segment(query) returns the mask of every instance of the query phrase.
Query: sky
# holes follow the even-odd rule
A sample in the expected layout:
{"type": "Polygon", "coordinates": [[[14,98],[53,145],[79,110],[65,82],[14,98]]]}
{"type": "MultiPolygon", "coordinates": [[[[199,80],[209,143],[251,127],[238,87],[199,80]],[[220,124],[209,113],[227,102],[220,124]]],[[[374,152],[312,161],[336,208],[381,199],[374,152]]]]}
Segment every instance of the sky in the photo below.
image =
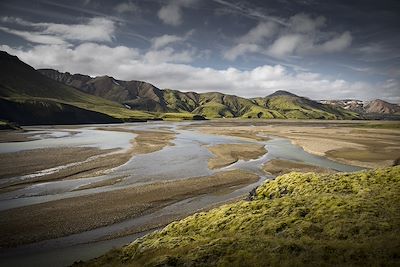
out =
{"type": "Polygon", "coordinates": [[[23,61],[36,68],[52,68],[63,72],[78,73],[94,76],[107,75],[122,80],[141,80],[149,82],[160,88],[168,88],[186,91],[206,92],[215,91],[247,97],[267,96],[277,90],[284,90],[314,99],[349,99],[371,100],[377,98],[400,104],[400,0],[343,0],[339,1],[307,0],[256,0],[252,1],[206,0],[72,0],[68,1],[32,0],[0,0],[0,49],[17,56],[23,61]]]}

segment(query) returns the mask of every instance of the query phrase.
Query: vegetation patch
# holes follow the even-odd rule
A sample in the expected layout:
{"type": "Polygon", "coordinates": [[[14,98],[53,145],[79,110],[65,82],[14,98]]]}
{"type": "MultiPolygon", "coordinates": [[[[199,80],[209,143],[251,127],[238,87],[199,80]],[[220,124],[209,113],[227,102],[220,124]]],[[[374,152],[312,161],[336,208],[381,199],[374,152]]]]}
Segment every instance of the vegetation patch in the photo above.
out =
{"type": "Polygon", "coordinates": [[[400,180],[400,166],[352,173],[325,174],[307,173],[290,173],[266,182],[257,189],[253,201],[242,201],[217,208],[208,212],[198,213],[178,222],[171,223],[162,230],[148,235],[120,249],[115,250],[83,265],[92,266],[362,266],[398,266],[400,262],[400,180]]]}

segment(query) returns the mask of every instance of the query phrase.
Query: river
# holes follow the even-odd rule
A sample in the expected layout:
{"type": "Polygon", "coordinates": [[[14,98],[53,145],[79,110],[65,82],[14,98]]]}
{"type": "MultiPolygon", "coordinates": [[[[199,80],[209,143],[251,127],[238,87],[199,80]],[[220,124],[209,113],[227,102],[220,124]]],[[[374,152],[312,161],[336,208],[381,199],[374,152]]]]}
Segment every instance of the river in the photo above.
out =
{"type": "MultiPolygon", "coordinates": [[[[0,262],[4,266],[62,266],[71,264],[78,260],[86,260],[100,255],[112,248],[124,245],[146,233],[142,233],[98,242],[93,241],[121,232],[134,226],[141,226],[166,216],[170,216],[178,218],[205,208],[237,198],[246,194],[252,189],[267,179],[273,179],[261,170],[263,164],[273,159],[282,159],[301,162],[345,172],[356,171],[363,168],[334,162],[328,159],[307,153],[301,148],[291,143],[288,139],[270,136],[270,141],[250,141],[234,137],[211,135],[180,127],[187,126],[191,122],[153,122],[149,123],[121,124],[116,126],[136,130],[153,130],[167,129],[176,133],[174,144],[152,153],[134,156],[126,163],[109,171],[106,175],[81,179],[54,181],[40,183],[20,189],[0,194],[0,210],[4,210],[56,200],[132,187],[142,184],[210,175],[217,171],[238,169],[250,171],[259,175],[259,179],[256,183],[240,188],[228,188],[225,193],[208,194],[186,199],[172,204],[152,213],[141,216],[115,224],[85,232],[10,249],[3,249],[0,253],[0,262]],[[262,143],[269,152],[255,160],[245,161],[241,160],[231,165],[218,170],[210,170],[207,165],[208,160],[212,155],[206,147],[212,145],[234,143],[240,144],[249,142],[262,143]],[[78,188],[89,184],[116,178],[123,177],[119,182],[111,185],[77,191],[78,188]]],[[[0,143],[0,153],[13,152],[46,147],[97,147],[103,149],[117,149],[124,150],[130,147],[130,140],[136,136],[130,133],[98,130],[98,126],[109,127],[106,125],[85,125],[80,127],[68,128],[56,127],[27,127],[27,134],[33,134],[36,140],[14,143],[0,143]]],[[[34,176],[41,175],[69,166],[58,166],[58,167],[21,177],[6,178],[2,182],[12,179],[27,179],[34,176]]]]}

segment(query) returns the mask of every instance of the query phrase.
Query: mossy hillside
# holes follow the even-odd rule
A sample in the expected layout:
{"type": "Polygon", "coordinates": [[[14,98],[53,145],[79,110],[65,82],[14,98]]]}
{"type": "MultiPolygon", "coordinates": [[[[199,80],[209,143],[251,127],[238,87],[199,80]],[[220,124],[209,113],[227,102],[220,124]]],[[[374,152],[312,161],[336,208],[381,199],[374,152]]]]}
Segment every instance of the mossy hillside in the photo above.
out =
{"type": "Polygon", "coordinates": [[[266,182],[258,188],[253,201],[242,201],[217,208],[208,212],[198,213],[183,220],[170,224],[162,230],[144,237],[121,249],[115,250],[87,264],[91,266],[269,266],[352,266],[356,265],[377,266],[398,266],[400,262],[400,166],[354,173],[323,174],[307,173],[292,173],[281,176],[272,181],[266,182]]]}
{"type": "Polygon", "coordinates": [[[278,111],[285,117],[291,119],[356,119],[360,117],[357,113],[349,111],[339,108],[334,108],[328,105],[321,104],[303,97],[296,96],[296,95],[291,94],[289,95],[278,95],[270,96],[263,98],[256,98],[252,100],[258,105],[269,109],[278,111]]]}

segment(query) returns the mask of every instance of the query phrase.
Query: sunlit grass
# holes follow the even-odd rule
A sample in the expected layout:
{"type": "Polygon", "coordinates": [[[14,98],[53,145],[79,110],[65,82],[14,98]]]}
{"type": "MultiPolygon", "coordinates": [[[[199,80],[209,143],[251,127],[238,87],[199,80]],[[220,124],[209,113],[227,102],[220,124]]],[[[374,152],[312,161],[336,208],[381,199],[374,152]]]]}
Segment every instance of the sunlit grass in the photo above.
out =
{"type": "Polygon", "coordinates": [[[256,266],[316,266],[395,265],[400,263],[400,166],[388,168],[345,174],[290,173],[265,183],[258,188],[253,201],[242,201],[220,207],[209,212],[198,213],[183,220],[171,224],[162,230],[151,234],[122,249],[115,250],[93,262],[93,266],[107,265],[112,266],[126,264],[130,266],[256,266]]]}

